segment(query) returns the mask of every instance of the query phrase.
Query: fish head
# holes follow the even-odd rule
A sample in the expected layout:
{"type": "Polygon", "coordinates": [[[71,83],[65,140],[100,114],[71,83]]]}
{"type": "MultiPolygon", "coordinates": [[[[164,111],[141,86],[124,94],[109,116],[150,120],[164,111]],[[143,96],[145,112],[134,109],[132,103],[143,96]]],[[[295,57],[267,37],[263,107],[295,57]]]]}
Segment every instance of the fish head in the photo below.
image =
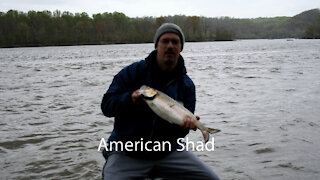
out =
{"type": "Polygon", "coordinates": [[[144,85],[139,89],[139,93],[144,97],[142,98],[149,100],[153,100],[156,96],[158,93],[156,89],[155,91],[155,89],[145,85],[144,85]]]}

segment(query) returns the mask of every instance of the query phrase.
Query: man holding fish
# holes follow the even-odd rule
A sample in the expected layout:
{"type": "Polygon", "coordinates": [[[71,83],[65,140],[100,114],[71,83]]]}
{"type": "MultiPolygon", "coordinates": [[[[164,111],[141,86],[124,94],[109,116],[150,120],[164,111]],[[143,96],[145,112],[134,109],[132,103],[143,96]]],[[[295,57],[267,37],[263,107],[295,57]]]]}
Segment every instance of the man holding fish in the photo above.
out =
{"type": "Polygon", "coordinates": [[[103,152],[106,162],[103,169],[103,179],[140,179],[160,177],[166,179],[219,179],[213,170],[191,152],[187,151],[176,151],[181,148],[181,143],[177,140],[183,138],[188,134],[190,129],[200,129],[206,142],[209,138],[209,133],[219,132],[219,130],[208,128],[199,122],[200,117],[194,115],[196,97],[194,84],[187,74],[183,57],[179,54],[182,51],[185,40],[184,35],[180,27],[172,23],[166,23],[158,28],[154,38],[155,48],[146,59],[132,64],[121,70],[114,78],[108,90],[104,95],[101,105],[102,111],[106,117],[115,117],[114,128],[108,140],[108,144],[122,143],[131,147],[134,151],[128,150],[120,151],[114,147],[110,147],[103,152]],[[161,148],[156,148],[162,143],[171,145],[161,148]],[[138,144],[138,146],[134,147],[131,146],[138,144]],[[144,141],[148,142],[143,145],[144,141]]]}

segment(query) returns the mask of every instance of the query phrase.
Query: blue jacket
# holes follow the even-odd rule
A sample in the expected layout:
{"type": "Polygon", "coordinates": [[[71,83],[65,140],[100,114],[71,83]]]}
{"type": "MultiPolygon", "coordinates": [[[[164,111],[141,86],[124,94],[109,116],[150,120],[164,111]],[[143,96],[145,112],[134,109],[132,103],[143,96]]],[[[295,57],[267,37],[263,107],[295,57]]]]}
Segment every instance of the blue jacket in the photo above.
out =
{"type": "Polygon", "coordinates": [[[171,73],[162,72],[158,67],[156,63],[156,55],[157,51],[155,50],[144,60],[131,64],[120,71],[114,78],[108,90],[104,95],[101,105],[103,114],[108,117],[115,117],[114,128],[108,142],[113,141],[120,141],[124,142],[129,141],[140,141],[142,137],[144,142],[149,141],[170,141],[173,149],[177,148],[177,139],[185,137],[189,132],[189,130],[183,129],[178,125],[167,122],[156,115],[146,104],[142,105],[134,105],[131,99],[131,94],[143,85],[149,86],[164,92],[172,98],[183,103],[185,107],[194,113],[195,107],[195,87],[191,79],[187,75],[186,69],[184,63],[184,59],[180,55],[176,69],[171,73]]]}

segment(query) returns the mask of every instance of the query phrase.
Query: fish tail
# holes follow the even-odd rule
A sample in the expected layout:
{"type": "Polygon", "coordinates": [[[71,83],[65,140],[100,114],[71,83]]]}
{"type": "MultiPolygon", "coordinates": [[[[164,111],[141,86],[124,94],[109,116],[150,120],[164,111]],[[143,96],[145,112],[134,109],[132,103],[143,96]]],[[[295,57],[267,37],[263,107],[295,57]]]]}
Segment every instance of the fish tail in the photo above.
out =
{"type": "Polygon", "coordinates": [[[211,134],[212,133],[216,133],[221,131],[219,129],[207,128],[206,129],[201,131],[204,138],[204,142],[207,143],[209,139],[209,132],[211,134]]]}
{"type": "Polygon", "coordinates": [[[208,131],[204,130],[201,131],[204,139],[204,142],[207,143],[209,139],[209,135],[208,131]]]}

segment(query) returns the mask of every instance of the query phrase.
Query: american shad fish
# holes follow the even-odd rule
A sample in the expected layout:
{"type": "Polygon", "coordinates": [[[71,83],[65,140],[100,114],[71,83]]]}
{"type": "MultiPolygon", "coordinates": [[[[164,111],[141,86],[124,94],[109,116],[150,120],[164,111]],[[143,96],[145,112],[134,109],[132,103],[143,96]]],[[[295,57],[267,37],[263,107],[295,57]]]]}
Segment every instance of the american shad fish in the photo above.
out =
{"type": "Polygon", "coordinates": [[[183,106],[164,93],[153,88],[144,85],[139,89],[139,93],[142,94],[144,100],[147,104],[152,110],[153,112],[163,119],[171,123],[181,125],[183,121],[185,118],[189,118],[195,121],[198,129],[202,132],[204,138],[205,144],[209,139],[209,133],[216,133],[220,131],[219,129],[214,129],[206,127],[199,121],[197,120],[196,116],[183,106]]]}

